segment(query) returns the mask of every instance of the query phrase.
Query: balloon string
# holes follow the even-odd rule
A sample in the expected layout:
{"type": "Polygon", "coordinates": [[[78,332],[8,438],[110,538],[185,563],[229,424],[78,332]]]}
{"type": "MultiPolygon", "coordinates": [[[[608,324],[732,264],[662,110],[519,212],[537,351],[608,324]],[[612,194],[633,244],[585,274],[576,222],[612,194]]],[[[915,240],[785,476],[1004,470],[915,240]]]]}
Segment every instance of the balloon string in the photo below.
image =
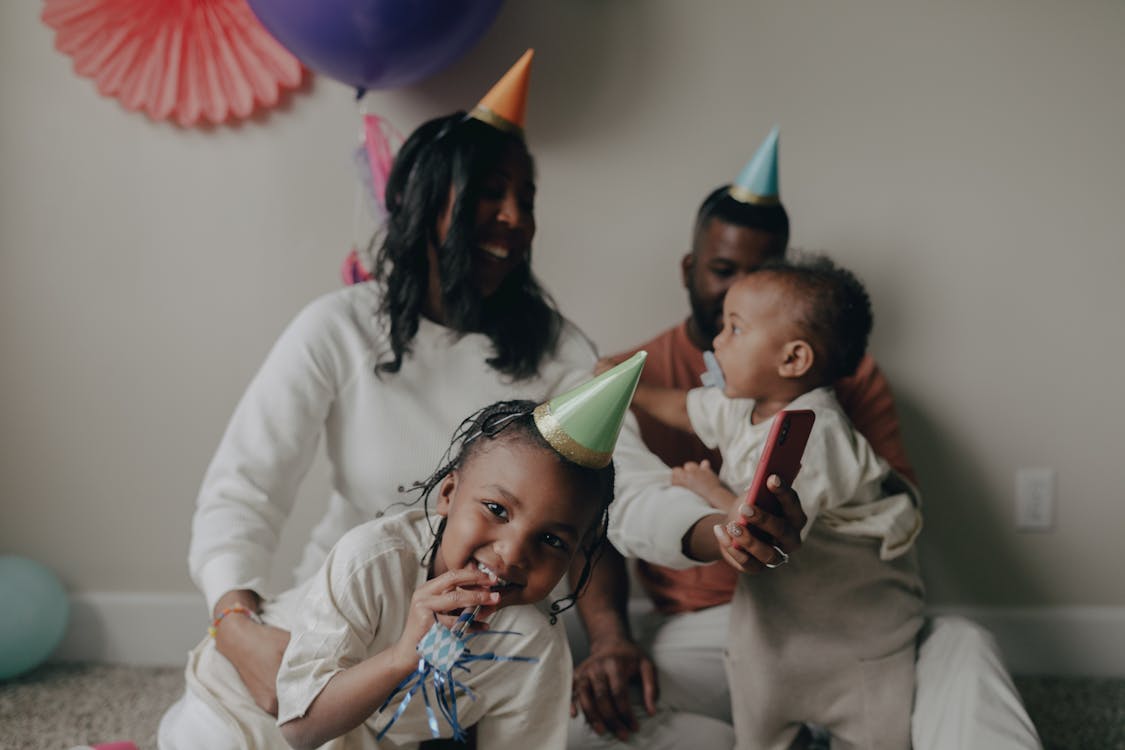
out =
{"type": "MultiPolygon", "coordinates": [[[[361,248],[365,246],[367,239],[361,235],[363,234],[362,226],[364,218],[369,212],[366,206],[367,198],[366,194],[367,188],[362,180],[356,180],[353,203],[350,253],[359,253],[361,248]]],[[[362,101],[362,89],[357,89],[357,102],[360,108],[360,123],[358,139],[359,143],[358,148],[365,148],[365,129],[363,117],[366,113],[362,101]]]]}
{"type": "Polygon", "coordinates": [[[356,101],[361,121],[359,142],[353,152],[353,163],[357,170],[357,188],[354,195],[351,228],[351,246],[341,268],[341,275],[345,284],[358,283],[372,278],[374,266],[374,244],[385,229],[388,218],[385,202],[386,187],[394,161],[395,152],[405,139],[385,118],[369,113],[360,92],[356,101]]]}

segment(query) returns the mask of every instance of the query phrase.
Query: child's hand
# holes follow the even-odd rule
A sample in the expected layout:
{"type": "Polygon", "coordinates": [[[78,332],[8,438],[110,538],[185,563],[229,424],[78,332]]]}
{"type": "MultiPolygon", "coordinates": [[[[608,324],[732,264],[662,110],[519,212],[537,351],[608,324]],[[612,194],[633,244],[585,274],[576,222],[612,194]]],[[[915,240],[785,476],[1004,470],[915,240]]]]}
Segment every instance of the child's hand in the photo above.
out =
{"type": "Polygon", "coordinates": [[[610,358],[602,357],[596,363],[593,372],[595,376],[600,375],[616,366],[616,362],[610,358]]]}
{"type": "Polygon", "coordinates": [[[496,580],[473,566],[458,570],[450,571],[429,581],[417,590],[412,597],[408,618],[402,635],[393,648],[396,653],[396,662],[405,665],[415,665],[418,660],[416,647],[437,620],[448,628],[453,626],[462,611],[470,611],[479,605],[483,607],[471,624],[468,631],[477,631],[487,629],[487,624],[483,620],[495,610],[494,606],[499,600],[500,594],[489,590],[496,580]]]}
{"type": "Polygon", "coordinates": [[[709,461],[705,459],[699,463],[693,462],[688,462],[681,466],[672,469],[671,481],[672,485],[686,488],[708,501],[712,506],[724,511],[729,511],[729,505],[722,502],[719,496],[726,488],[712,469],[709,461]]]}
{"type": "Polygon", "coordinates": [[[729,513],[738,503],[738,497],[725,486],[712,469],[709,461],[704,460],[698,463],[689,462],[672,470],[671,484],[683,487],[700,496],[716,509],[729,513]]]}

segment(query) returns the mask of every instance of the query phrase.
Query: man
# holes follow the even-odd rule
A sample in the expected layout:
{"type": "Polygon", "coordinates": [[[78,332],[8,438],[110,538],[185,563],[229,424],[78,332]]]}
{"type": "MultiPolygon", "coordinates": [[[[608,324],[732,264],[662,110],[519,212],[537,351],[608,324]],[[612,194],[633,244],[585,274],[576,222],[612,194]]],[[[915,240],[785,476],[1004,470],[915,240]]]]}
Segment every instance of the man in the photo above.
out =
{"type": "MultiPolygon", "coordinates": [[[[606,554],[599,563],[600,573],[579,607],[590,640],[590,656],[575,668],[573,714],[583,714],[572,721],[571,748],[609,747],[637,732],[645,747],[733,747],[734,739],[723,655],[727,635],[729,603],[738,573],[722,562],[679,571],[639,561],[637,574],[656,610],[651,637],[645,639],[651,653],[651,661],[633,639],[623,612],[629,586],[622,557],[606,554]],[[629,684],[640,682],[645,717],[639,723],[629,695],[629,684]]],[[[723,297],[730,286],[768,259],[784,255],[789,236],[789,221],[777,188],[777,133],[775,128],[733,185],[717,188],[704,201],[697,214],[691,251],[680,262],[692,312],[686,320],[639,347],[649,353],[641,382],[682,389],[698,387],[706,366],[703,355],[720,329],[723,297]]],[[[960,618],[936,618],[927,624],[919,650],[912,732],[915,748],[1037,748],[1041,746],[989,633],[960,618]]],[[[851,420],[879,454],[904,477],[915,479],[902,444],[893,398],[888,383],[871,356],[866,355],[854,376],[836,383],[837,396],[851,420]]],[[[645,445],[670,466],[708,459],[717,472],[721,458],[691,435],[663,425],[634,409],[645,445]]],[[[632,351],[610,358],[617,362],[631,355],[632,351]]]]}

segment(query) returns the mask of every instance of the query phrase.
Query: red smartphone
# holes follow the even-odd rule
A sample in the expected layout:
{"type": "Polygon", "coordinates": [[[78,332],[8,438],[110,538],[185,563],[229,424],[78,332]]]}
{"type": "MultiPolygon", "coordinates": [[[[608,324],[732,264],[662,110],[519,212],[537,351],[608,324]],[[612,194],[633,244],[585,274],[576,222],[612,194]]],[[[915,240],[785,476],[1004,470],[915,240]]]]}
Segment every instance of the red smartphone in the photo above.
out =
{"type": "MultiPolygon", "coordinates": [[[[815,418],[814,412],[810,410],[782,410],[776,414],[745,500],[746,505],[761,507],[776,515],[781,515],[781,509],[775,497],[765,484],[769,476],[777,474],[787,486],[791,486],[801,467],[801,461],[815,418]]],[[[747,529],[759,538],[769,541],[755,527],[751,526],[747,529]]]]}

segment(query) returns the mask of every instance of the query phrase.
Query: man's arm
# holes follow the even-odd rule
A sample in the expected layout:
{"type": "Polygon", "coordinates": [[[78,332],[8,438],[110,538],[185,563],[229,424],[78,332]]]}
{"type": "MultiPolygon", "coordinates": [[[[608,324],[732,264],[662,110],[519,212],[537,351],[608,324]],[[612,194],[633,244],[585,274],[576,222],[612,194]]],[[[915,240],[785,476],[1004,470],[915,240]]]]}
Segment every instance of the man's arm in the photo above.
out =
{"type": "Polygon", "coordinates": [[[857,430],[866,438],[877,454],[886,459],[893,468],[912,482],[917,481],[904,446],[894,397],[887,379],[871,355],[867,354],[862,359],[854,375],[840,380],[834,385],[838,400],[857,430]]]}
{"type": "Polygon", "coordinates": [[[692,434],[693,430],[687,407],[687,391],[671,388],[666,388],[643,384],[638,385],[633,398],[633,404],[664,424],[692,434]]]}
{"type": "MultiPolygon", "coordinates": [[[[686,404],[687,390],[653,385],[642,382],[637,386],[632,399],[632,405],[644,411],[663,424],[689,433],[693,431],[686,404]]],[[[598,360],[594,368],[594,375],[600,375],[625,360],[621,354],[614,357],[604,357],[598,360]]]]}
{"type": "MultiPolygon", "coordinates": [[[[639,728],[630,703],[629,684],[639,679],[646,711],[654,716],[658,688],[655,667],[649,658],[633,640],[627,618],[628,576],[624,558],[607,542],[592,568],[587,586],[578,599],[576,606],[589,640],[589,656],[575,668],[571,710],[572,717],[581,710],[594,730],[599,734],[609,731],[623,741],[639,728]]],[[[576,586],[585,559],[577,555],[570,571],[571,584],[576,586]]]]}

